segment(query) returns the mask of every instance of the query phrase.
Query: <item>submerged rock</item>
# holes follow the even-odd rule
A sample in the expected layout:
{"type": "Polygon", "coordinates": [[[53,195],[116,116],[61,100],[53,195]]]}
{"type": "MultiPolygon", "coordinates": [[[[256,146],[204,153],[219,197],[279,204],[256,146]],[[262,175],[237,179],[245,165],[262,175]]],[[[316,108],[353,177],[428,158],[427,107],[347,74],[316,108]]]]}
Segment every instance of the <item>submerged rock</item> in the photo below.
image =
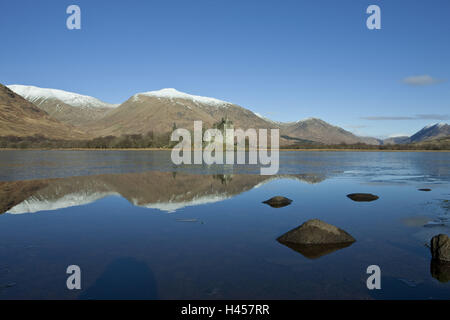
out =
{"type": "Polygon", "coordinates": [[[401,220],[403,224],[409,227],[421,227],[425,226],[429,221],[430,223],[430,217],[428,216],[415,216],[411,217],[405,218],[401,220]]]}
{"type": "Polygon", "coordinates": [[[428,188],[421,188],[417,190],[421,191],[428,192],[432,190],[428,188]]]}
{"type": "Polygon", "coordinates": [[[313,219],[304,223],[300,226],[284,234],[277,239],[281,243],[285,244],[308,245],[319,245],[342,244],[350,244],[356,241],[352,236],[345,231],[341,229],[317,219],[313,219]]]}
{"type": "Polygon", "coordinates": [[[301,254],[305,257],[311,259],[316,259],[320,257],[331,253],[336,251],[347,247],[353,244],[353,242],[344,243],[330,244],[305,245],[301,244],[297,244],[286,242],[281,241],[283,240],[277,239],[278,242],[295,251],[301,254]]]}
{"type": "Polygon", "coordinates": [[[275,196],[270,199],[263,202],[264,203],[270,205],[270,206],[275,208],[279,208],[290,205],[292,202],[292,200],[285,197],[279,196],[275,196]]]}
{"type": "Polygon", "coordinates": [[[348,194],[347,197],[354,201],[359,202],[368,202],[377,200],[379,197],[375,195],[366,193],[351,193],[353,194],[348,194]]]}
{"type": "Polygon", "coordinates": [[[444,234],[440,234],[435,236],[431,239],[431,250],[432,258],[439,261],[446,262],[450,262],[450,240],[448,236],[444,234]]]}
{"type": "Polygon", "coordinates": [[[443,262],[438,260],[432,259],[431,261],[430,268],[431,276],[441,282],[446,283],[450,281],[450,262],[443,262]]]}

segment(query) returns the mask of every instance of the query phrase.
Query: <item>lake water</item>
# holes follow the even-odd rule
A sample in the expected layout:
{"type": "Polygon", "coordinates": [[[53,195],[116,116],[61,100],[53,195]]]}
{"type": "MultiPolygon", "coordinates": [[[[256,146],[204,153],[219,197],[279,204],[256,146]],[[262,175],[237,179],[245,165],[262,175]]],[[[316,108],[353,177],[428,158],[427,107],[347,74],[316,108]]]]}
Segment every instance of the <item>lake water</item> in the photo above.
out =
{"type": "Polygon", "coordinates": [[[450,185],[450,152],[280,152],[280,173],[275,176],[260,176],[258,166],[174,166],[167,151],[0,151],[0,217],[0,299],[86,299],[109,298],[171,299],[450,299],[450,267],[432,263],[428,244],[432,236],[442,233],[450,235],[449,213],[450,185]],[[279,236],[314,217],[342,228],[357,240],[352,246],[310,257],[277,242],[279,236]],[[66,286],[68,265],[80,265],[82,276],[82,289],[70,291],[66,286]],[[366,268],[377,264],[381,269],[381,290],[368,290],[366,268]],[[261,202],[277,194],[294,200],[290,206],[273,208],[261,202]],[[345,195],[357,192],[376,194],[380,198],[372,202],[354,202],[345,195]],[[430,188],[430,192],[421,192],[419,188],[430,188]]]}

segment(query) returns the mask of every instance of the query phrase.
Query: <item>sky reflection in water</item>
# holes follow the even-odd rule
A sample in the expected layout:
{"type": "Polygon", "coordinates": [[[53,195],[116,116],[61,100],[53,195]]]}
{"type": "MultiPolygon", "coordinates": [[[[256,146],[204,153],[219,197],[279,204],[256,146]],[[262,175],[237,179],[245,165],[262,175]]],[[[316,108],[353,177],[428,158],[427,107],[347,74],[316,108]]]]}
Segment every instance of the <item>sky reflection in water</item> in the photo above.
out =
{"type": "Polygon", "coordinates": [[[77,298],[86,299],[105,298],[182,299],[259,298],[289,299],[346,298],[449,298],[450,294],[449,269],[431,264],[429,250],[425,245],[434,234],[449,233],[448,221],[449,177],[450,155],[446,153],[300,152],[281,152],[280,176],[258,176],[259,169],[242,167],[172,168],[165,152],[70,152],[63,154],[56,152],[14,152],[0,154],[0,213],[0,240],[0,298],[77,298]],[[321,252],[301,252],[275,241],[279,236],[311,218],[317,218],[344,229],[357,240],[353,245],[343,248],[326,248],[321,252]],[[372,264],[380,265],[382,272],[382,291],[373,292],[366,289],[366,267],[372,264]],[[67,290],[65,268],[72,263],[82,268],[82,290],[77,292],[67,290]],[[381,197],[376,201],[364,203],[351,201],[346,195],[354,192],[371,193],[381,197]],[[293,200],[289,206],[273,208],[261,202],[279,194],[293,200]],[[430,187],[431,192],[421,192],[416,189],[430,187]]]}

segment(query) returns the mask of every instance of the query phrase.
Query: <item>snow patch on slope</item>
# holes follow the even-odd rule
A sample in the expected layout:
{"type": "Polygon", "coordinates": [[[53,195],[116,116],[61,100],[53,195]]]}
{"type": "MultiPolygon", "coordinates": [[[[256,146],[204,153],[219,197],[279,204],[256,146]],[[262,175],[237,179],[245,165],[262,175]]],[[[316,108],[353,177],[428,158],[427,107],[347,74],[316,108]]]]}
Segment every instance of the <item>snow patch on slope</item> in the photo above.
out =
{"type": "Polygon", "coordinates": [[[41,88],[33,86],[15,85],[9,85],[7,87],[27,100],[33,103],[41,104],[48,99],[55,99],[59,100],[68,105],[76,107],[84,107],[107,108],[112,108],[118,105],[106,103],[100,100],[90,96],[82,95],[74,93],[56,89],[45,88],[41,88]]]}
{"type": "Polygon", "coordinates": [[[308,117],[310,118],[307,118],[296,121],[296,123],[309,122],[311,121],[324,122],[324,121],[318,118],[312,117],[308,117]]]}
{"type": "Polygon", "coordinates": [[[159,98],[174,99],[181,99],[190,100],[196,103],[198,103],[213,106],[223,106],[230,105],[231,103],[217,99],[213,98],[193,95],[181,92],[173,88],[166,88],[156,91],[151,91],[147,92],[139,93],[133,96],[133,100],[135,101],[139,100],[139,96],[147,96],[159,98]]]}
{"type": "Polygon", "coordinates": [[[263,120],[274,124],[279,125],[283,124],[283,123],[278,121],[272,120],[268,118],[263,116],[260,114],[256,112],[254,112],[254,114],[263,120]]]}
{"type": "Polygon", "coordinates": [[[438,123],[430,124],[426,126],[421,130],[423,130],[435,127],[440,128],[441,128],[447,125],[447,123],[443,122],[438,123]]]}
{"type": "Polygon", "coordinates": [[[173,213],[180,209],[187,207],[214,203],[226,200],[231,198],[233,196],[222,194],[214,194],[212,195],[200,196],[188,201],[176,201],[158,202],[140,205],[136,201],[132,201],[134,205],[142,207],[151,209],[155,209],[169,213],[173,213]]]}
{"type": "Polygon", "coordinates": [[[82,192],[80,193],[76,193],[64,195],[63,197],[53,200],[48,200],[39,198],[31,197],[29,198],[7,211],[10,214],[15,214],[34,213],[42,211],[52,211],[71,207],[75,206],[79,206],[89,204],[106,197],[119,194],[115,192],[102,192],[88,193],[82,192]]]}

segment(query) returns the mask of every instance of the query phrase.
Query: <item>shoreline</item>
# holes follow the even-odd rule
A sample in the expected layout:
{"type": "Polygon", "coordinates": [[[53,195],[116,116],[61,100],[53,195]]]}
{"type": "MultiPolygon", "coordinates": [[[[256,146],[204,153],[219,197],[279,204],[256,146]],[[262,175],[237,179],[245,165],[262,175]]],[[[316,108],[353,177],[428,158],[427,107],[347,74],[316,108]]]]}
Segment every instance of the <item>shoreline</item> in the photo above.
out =
{"type": "MultiPolygon", "coordinates": [[[[23,149],[15,148],[0,148],[0,151],[172,151],[172,148],[103,148],[105,149],[99,148],[27,148],[23,149]]],[[[406,149],[392,150],[388,149],[384,150],[378,149],[352,149],[326,148],[322,149],[318,148],[306,149],[297,149],[288,148],[284,149],[276,149],[280,152],[287,151],[297,151],[306,152],[310,151],[315,152],[321,151],[328,152],[450,152],[450,150],[430,150],[412,149],[410,150],[406,149]]]]}

